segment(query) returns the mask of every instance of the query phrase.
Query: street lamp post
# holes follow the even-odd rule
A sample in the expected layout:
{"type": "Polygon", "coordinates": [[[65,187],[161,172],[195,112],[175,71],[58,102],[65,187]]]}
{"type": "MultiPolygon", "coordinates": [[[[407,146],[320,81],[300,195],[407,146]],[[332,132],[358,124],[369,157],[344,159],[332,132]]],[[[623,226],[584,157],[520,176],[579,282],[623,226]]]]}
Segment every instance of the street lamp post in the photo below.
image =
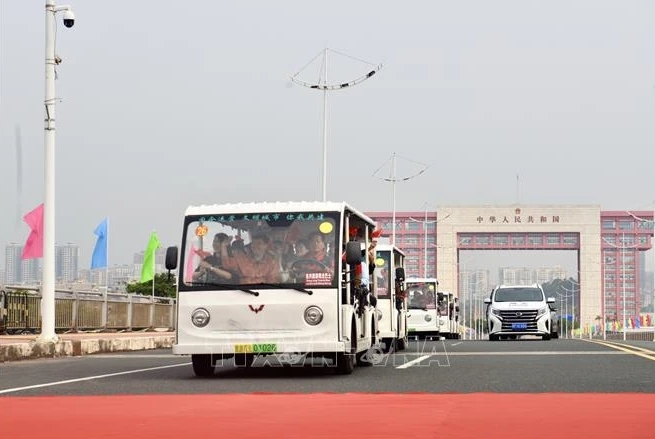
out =
{"type": "Polygon", "coordinates": [[[635,245],[629,246],[625,246],[625,232],[622,232],[622,245],[618,246],[608,241],[603,237],[604,242],[614,248],[621,249],[621,260],[622,294],[622,330],[623,340],[626,340],[627,337],[626,332],[626,286],[625,263],[625,249],[633,249],[639,246],[637,242],[635,245]]]}
{"type": "MultiPolygon", "coordinates": [[[[634,219],[639,221],[643,223],[644,222],[649,222],[653,230],[653,241],[650,242],[655,242],[655,199],[652,203],[653,207],[652,214],[652,219],[649,221],[637,216],[632,213],[628,211],[628,212],[634,219]]],[[[653,306],[653,310],[655,313],[655,266],[654,264],[653,270],[653,283],[651,293],[651,305],[653,306]]],[[[655,264],[655,250],[655,245],[651,245],[651,249],[654,263],[655,264]]],[[[655,342],[655,329],[653,332],[653,342],[655,342]]]]}
{"type": "Polygon", "coordinates": [[[322,163],[322,201],[326,201],[327,171],[327,90],[339,90],[352,87],[372,77],[382,68],[382,64],[374,65],[368,62],[361,60],[357,60],[374,67],[366,74],[353,80],[332,85],[327,83],[327,56],[329,51],[355,59],[348,55],[342,54],[327,47],[317,55],[304,67],[290,78],[293,82],[310,89],[323,90],[323,140],[322,163]],[[297,77],[306,67],[317,59],[322,53],[323,57],[323,82],[311,83],[300,80],[297,77]]]}
{"type": "Polygon", "coordinates": [[[449,214],[442,218],[431,221],[428,221],[428,204],[426,201],[424,204],[425,211],[423,220],[418,220],[414,218],[410,217],[409,221],[420,222],[423,224],[424,249],[423,277],[428,278],[428,241],[427,224],[435,224],[440,222],[446,219],[452,215],[449,214]]]}
{"type": "Polygon", "coordinates": [[[55,113],[56,96],[55,89],[55,68],[61,61],[55,54],[56,28],[56,12],[64,12],[63,23],[65,27],[70,28],[74,26],[75,18],[70,5],[56,6],[54,0],[46,0],[45,5],[45,96],[44,157],[44,192],[43,251],[43,272],[42,276],[41,333],[39,338],[43,341],[55,341],[57,337],[55,331],[55,140],[56,122],[55,113]]]}
{"type": "MultiPolygon", "coordinates": [[[[572,299],[571,303],[572,325],[575,330],[575,323],[576,319],[575,310],[575,286],[580,284],[572,279],[569,279],[572,285],[572,289],[570,290],[560,285],[561,288],[567,293],[565,297],[566,297],[566,313],[568,316],[568,301],[569,297],[572,299]],[[569,296],[570,292],[571,296],[569,296]]],[[[570,334],[568,330],[568,318],[567,321],[567,339],[570,334]]]]}
{"type": "MultiPolygon", "coordinates": [[[[399,181],[408,181],[422,174],[427,169],[427,165],[408,159],[404,159],[406,160],[422,166],[419,172],[410,176],[397,178],[396,173],[396,160],[397,156],[395,152],[391,156],[390,172],[389,177],[381,178],[382,181],[391,182],[392,184],[392,230],[391,245],[395,245],[396,215],[396,197],[395,184],[399,181]]],[[[371,174],[374,176],[385,166],[387,162],[385,162],[371,174]]]]}

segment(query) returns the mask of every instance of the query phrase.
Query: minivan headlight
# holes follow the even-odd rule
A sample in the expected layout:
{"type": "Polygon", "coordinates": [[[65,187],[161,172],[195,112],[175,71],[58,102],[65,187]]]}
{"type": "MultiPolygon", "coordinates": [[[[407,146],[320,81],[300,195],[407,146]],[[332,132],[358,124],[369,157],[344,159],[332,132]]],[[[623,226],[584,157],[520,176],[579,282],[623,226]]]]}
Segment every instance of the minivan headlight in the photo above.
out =
{"type": "Polygon", "coordinates": [[[498,317],[502,317],[501,311],[497,309],[493,309],[492,307],[491,312],[491,313],[498,317]]]}
{"type": "Polygon", "coordinates": [[[544,308],[540,308],[537,313],[537,319],[548,312],[548,307],[542,307],[544,308]]]}

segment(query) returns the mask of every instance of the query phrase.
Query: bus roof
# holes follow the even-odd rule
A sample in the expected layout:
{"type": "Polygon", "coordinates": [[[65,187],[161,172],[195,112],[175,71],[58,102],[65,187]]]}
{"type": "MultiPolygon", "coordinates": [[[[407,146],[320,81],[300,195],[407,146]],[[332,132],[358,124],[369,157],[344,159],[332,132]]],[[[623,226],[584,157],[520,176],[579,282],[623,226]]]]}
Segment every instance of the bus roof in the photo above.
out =
{"type": "Polygon", "coordinates": [[[390,244],[384,243],[379,243],[375,246],[376,251],[388,251],[400,253],[401,255],[406,256],[405,252],[396,246],[390,244]]]}
{"type": "Polygon", "coordinates": [[[348,210],[356,214],[362,218],[373,227],[376,227],[376,222],[362,212],[354,208],[345,202],[295,201],[283,202],[258,202],[218,204],[189,206],[185,212],[185,216],[194,215],[235,214],[254,213],[293,212],[310,212],[333,211],[343,212],[344,210],[348,210]]]}
{"type": "Polygon", "coordinates": [[[407,283],[421,282],[422,283],[437,283],[438,285],[438,282],[436,278],[406,278],[405,281],[407,283]]]}

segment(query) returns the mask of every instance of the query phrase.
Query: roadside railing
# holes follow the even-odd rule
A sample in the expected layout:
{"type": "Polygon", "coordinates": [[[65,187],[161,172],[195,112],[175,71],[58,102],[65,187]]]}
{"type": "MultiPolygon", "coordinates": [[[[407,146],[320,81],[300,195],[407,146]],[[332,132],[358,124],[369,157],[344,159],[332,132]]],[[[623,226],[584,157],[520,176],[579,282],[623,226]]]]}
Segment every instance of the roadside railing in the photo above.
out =
{"type": "MultiPolygon", "coordinates": [[[[175,328],[176,304],[175,299],[163,297],[116,293],[90,292],[82,292],[55,290],[55,331],[60,333],[65,332],[92,331],[126,331],[151,330],[163,328],[170,329],[175,328]]],[[[39,292],[28,291],[6,286],[0,293],[0,334],[35,333],[40,331],[41,323],[41,296],[39,292]]]]}

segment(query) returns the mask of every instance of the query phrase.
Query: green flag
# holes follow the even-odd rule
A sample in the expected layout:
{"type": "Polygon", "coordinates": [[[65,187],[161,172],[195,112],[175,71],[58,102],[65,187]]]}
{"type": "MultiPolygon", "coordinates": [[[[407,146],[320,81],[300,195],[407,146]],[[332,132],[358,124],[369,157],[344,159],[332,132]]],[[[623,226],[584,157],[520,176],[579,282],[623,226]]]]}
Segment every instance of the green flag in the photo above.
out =
{"type": "Polygon", "coordinates": [[[146,250],[144,255],[142,268],[141,275],[141,282],[146,282],[154,279],[155,271],[155,254],[160,245],[160,243],[155,232],[153,231],[149,239],[146,250]]]}

